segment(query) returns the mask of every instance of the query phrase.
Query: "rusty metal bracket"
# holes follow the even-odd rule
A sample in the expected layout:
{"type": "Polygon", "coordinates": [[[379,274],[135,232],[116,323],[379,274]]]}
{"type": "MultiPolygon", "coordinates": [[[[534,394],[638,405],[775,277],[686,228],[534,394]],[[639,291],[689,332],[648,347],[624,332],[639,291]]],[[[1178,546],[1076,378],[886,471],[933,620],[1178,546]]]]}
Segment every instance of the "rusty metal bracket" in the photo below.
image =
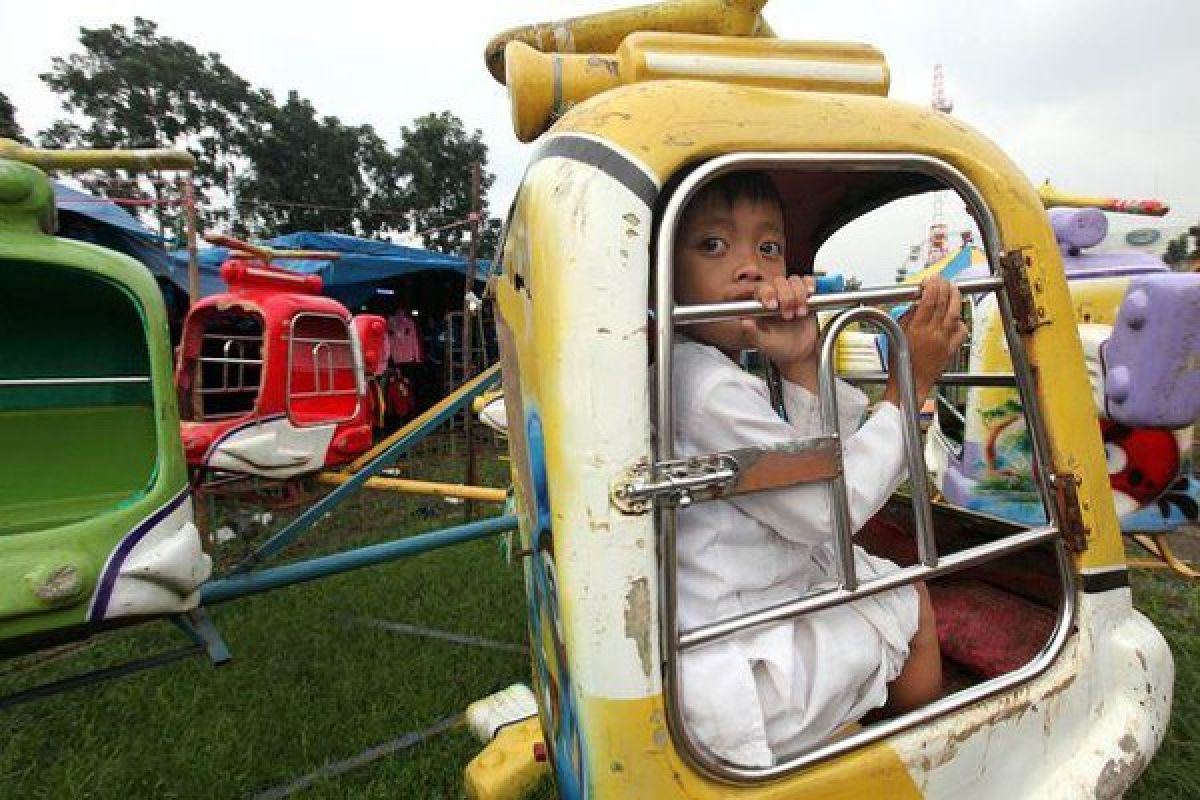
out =
{"type": "Polygon", "coordinates": [[[1051,474],[1051,482],[1055,492],[1055,502],[1058,507],[1063,539],[1068,550],[1075,553],[1081,553],[1087,550],[1087,541],[1090,530],[1084,523],[1078,490],[1081,480],[1076,474],[1068,472],[1056,472],[1051,474]]]}
{"type": "Polygon", "coordinates": [[[1012,250],[999,257],[999,270],[1012,311],[1015,325],[1021,334],[1031,334],[1036,328],[1049,322],[1044,309],[1038,306],[1028,277],[1027,268],[1032,262],[1021,250],[1012,250]]]}

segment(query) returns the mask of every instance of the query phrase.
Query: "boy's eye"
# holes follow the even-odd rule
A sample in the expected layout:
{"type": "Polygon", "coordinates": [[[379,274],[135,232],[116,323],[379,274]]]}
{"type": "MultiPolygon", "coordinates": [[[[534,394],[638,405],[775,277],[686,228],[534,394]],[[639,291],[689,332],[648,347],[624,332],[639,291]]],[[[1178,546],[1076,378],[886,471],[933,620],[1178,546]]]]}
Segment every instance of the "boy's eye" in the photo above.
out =
{"type": "Polygon", "coordinates": [[[760,252],[765,256],[772,257],[782,257],[783,253],[783,245],[778,242],[768,241],[760,244],[759,247],[760,252]]]}
{"type": "Polygon", "coordinates": [[[704,253],[710,255],[718,255],[722,254],[726,251],[727,246],[724,240],[718,237],[705,237],[700,243],[700,250],[704,253]]]}

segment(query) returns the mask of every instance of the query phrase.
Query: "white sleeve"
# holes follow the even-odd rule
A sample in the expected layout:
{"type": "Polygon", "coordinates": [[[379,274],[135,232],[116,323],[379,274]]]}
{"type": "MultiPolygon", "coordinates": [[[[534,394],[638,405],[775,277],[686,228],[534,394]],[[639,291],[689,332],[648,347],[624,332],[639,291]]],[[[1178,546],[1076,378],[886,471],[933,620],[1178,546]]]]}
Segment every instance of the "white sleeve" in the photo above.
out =
{"type": "MultiPolygon", "coordinates": [[[[819,398],[815,394],[796,384],[782,380],[785,411],[792,426],[802,436],[816,436],[821,434],[819,398]]],[[[862,391],[839,379],[835,381],[835,392],[839,418],[838,431],[843,438],[849,438],[858,428],[863,419],[868,404],[866,396],[862,391]]]]}
{"type": "MultiPolygon", "coordinates": [[[[689,424],[692,440],[702,453],[754,446],[770,446],[819,434],[814,397],[805,391],[812,408],[806,411],[802,402],[788,403],[794,424],[783,420],[772,410],[768,398],[743,382],[720,381],[691,412],[696,415],[689,424]]],[[[900,412],[893,404],[883,403],[858,431],[841,441],[852,528],[856,533],[884,504],[905,476],[900,412]]],[[[833,530],[830,486],[823,481],[732,497],[728,500],[745,513],[792,541],[814,544],[828,542],[833,530]]],[[[840,403],[839,417],[846,418],[850,408],[853,402],[840,403]]],[[[803,401],[799,387],[793,387],[796,400],[803,401]]]]}

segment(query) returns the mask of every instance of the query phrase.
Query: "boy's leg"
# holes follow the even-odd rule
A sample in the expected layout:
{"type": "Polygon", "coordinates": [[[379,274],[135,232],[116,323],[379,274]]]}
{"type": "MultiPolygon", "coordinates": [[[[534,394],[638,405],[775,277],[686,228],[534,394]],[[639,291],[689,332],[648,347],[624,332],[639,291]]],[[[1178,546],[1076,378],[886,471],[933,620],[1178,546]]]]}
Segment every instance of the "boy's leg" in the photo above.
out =
{"type": "Polygon", "coordinates": [[[918,629],[910,644],[910,654],[900,673],[888,686],[888,700],[882,711],[885,716],[905,712],[933,701],[942,695],[942,666],[934,612],[925,583],[918,583],[913,586],[918,593],[919,607],[918,629]]]}

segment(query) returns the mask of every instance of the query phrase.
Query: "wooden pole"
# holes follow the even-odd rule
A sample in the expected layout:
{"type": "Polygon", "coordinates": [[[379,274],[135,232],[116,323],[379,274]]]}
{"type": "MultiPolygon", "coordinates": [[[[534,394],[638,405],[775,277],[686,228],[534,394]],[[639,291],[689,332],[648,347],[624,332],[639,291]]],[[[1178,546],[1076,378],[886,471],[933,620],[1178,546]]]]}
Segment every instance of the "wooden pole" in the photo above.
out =
{"type": "Polygon", "coordinates": [[[184,198],[184,212],[186,224],[186,241],[188,256],[188,279],[189,293],[188,304],[189,308],[199,301],[201,293],[198,259],[196,214],[194,190],[193,173],[189,172],[181,179],[184,198]]]}
{"type": "MultiPolygon", "coordinates": [[[[464,368],[463,383],[468,382],[474,375],[473,342],[473,322],[475,307],[479,302],[473,293],[477,266],[481,198],[480,200],[481,166],[477,160],[472,166],[471,181],[471,211],[468,218],[470,227],[470,244],[464,293],[463,331],[462,337],[464,368]]],[[[464,409],[464,427],[466,470],[465,485],[475,485],[477,481],[473,431],[473,416],[470,407],[464,409]]],[[[464,505],[464,517],[469,520],[473,515],[473,504],[468,500],[464,505]]]]}

